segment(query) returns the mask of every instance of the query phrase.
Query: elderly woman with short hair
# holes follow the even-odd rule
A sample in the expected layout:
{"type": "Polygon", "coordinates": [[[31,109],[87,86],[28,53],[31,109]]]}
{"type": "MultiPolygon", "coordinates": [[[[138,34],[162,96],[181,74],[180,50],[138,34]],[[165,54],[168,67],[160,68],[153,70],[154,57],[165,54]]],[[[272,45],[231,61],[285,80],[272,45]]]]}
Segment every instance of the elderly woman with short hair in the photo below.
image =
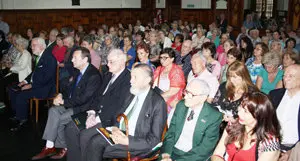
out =
{"type": "Polygon", "coordinates": [[[205,41],[211,41],[209,40],[205,37],[205,30],[203,28],[197,27],[197,30],[196,35],[195,33],[192,37],[192,48],[199,49],[201,49],[202,45],[205,41]]]}
{"type": "Polygon", "coordinates": [[[282,80],[284,71],[278,68],[281,64],[282,62],[281,57],[279,53],[274,51],[270,51],[263,56],[262,63],[264,67],[264,69],[262,69],[258,75],[256,83],[256,86],[263,92],[267,94],[269,94],[270,91],[274,89],[282,88],[283,87],[282,80]]]}
{"type": "MultiPolygon", "coordinates": [[[[10,84],[16,82],[20,82],[24,80],[31,72],[31,55],[27,50],[28,45],[29,41],[26,39],[22,37],[18,37],[15,41],[15,48],[19,51],[20,55],[19,56],[12,65],[13,66],[9,66],[10,69],[9,73],[5,75],[1,80],[0,78],[0,101],[5,101],[4,100],[5,96],[5,88],[10,84]]],[[[0,106],[3,105],[5,105],[1,102],[0,102],[0,106]]]]}
{"type": "Polygon", "coordinates": [[[106,35],[105,37],[103,49],[100,51],[101,63],[101,68],[102,72],[104,72],[108,71],[108,69],[106,65],[107,65],[107,57],[109,53],[112,49],[116,49],[117,48],[113,43],[113,36],[110,34],[106,35]]]}

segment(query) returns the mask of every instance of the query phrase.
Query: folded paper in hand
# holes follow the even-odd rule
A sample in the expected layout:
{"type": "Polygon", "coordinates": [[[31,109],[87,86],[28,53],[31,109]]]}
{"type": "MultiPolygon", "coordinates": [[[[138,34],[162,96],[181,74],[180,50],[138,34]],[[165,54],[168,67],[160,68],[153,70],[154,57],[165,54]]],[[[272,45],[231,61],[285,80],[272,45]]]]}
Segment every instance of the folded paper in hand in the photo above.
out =
{"type": "Polygon", "coordinates": [[[112,146],[115,144],[110,136],[110,133],[104,128],[96,128],[96,129],[107,142],[112,146]]]}

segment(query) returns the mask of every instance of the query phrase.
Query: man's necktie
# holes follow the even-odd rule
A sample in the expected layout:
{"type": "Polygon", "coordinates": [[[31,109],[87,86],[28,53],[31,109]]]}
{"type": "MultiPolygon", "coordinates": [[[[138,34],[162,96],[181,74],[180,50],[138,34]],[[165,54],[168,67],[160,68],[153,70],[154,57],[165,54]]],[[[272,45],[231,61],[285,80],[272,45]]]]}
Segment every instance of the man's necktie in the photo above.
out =
{"type": "Polygon", "coordinates": [[[188,121],[192,120],[195,113],[194,114],[194,110],[191,110],[190,114],[187,119],[188,121]]]}
{"type": "MultiPolygon", "coordinates": [[[[127,115],[127,120],[129,121],[137,107],[138,107],[138,98],[137,96],[133,106],[130,110],[127,115]]],[[[126,128],[125,126],[125,122],[123,119],[123,122],[121,124],[121,130],[124,130],[125,132],[126,128]]]]}
{"type": "Polygon", "coordinates": [[[104,92],[103,91],[103,95],[106,93],[109,88],[113,83],[115,78],[115,75],[112,75],[111,79],[106,88],[104,92]]]}
{"type": "Polygon", "coordinates": [[[40,56],[37,56],[35,60],[35,65],[36,67],[40,58],[40,56]]]}
{"type": "Polygon", "coordinates": [[[71,98],[73,93],[75,90],[82,77],[82,73],[80,72],[78,76],[77,75],[76,83],[75,83],[69,96],[69,98],[71,98]]]}

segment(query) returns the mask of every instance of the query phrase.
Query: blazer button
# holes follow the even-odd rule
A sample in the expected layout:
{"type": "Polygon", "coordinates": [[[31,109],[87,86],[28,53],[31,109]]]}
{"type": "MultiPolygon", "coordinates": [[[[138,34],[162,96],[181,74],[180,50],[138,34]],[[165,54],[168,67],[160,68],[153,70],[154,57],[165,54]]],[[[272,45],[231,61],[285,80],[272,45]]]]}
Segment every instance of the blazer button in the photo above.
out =
{"type": "Polygon", "coordinates": [[[100,108],[103,108],[103,105],[100,105],[100,108]]]}
{"type": "Polygon", "coordinates": [[[101,108],[98,112],[99,113],[103,112],[102,111],[101,108]]]}

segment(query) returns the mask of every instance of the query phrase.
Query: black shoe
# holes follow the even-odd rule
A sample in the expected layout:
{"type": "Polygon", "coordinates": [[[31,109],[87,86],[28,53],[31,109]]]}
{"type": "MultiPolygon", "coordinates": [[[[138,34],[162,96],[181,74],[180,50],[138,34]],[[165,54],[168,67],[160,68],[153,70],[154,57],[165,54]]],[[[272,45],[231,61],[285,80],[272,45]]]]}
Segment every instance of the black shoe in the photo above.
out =
{"type": "Polygon", "coordinates": [[[9,130],[13,132],[18,131],[22,128],[27,121],[26,119],[24,120],[18,121],[17,119],[17,123],[16,121],[15,125],[9,130]]]}

